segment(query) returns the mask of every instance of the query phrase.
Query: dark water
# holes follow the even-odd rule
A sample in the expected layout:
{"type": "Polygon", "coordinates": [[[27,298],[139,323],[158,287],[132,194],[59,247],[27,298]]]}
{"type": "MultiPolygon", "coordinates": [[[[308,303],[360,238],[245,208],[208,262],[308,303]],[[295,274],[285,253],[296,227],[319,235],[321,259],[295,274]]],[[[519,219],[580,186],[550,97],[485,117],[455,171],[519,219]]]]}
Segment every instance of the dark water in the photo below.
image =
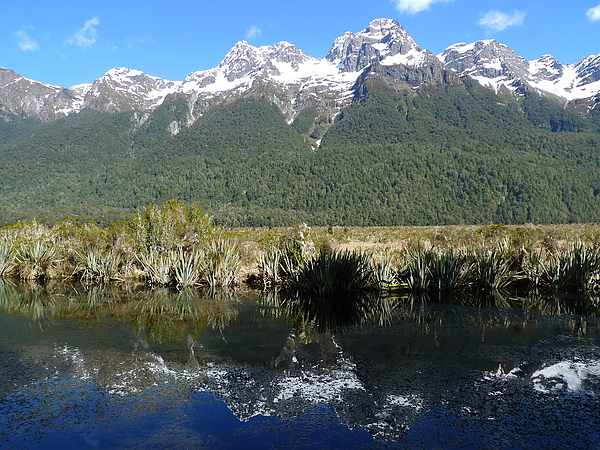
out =
{"type": "Polygon", "coordinates": [[[148,290],[144,288],[66,286],[18,286],[0,283],[0,447],[5,448],[486,448],[600,448],[600,324],[597,297],[516,299],[493,296],[483,299],[363,298],[341,297],[320,300],[250,292],[148,290]]]}

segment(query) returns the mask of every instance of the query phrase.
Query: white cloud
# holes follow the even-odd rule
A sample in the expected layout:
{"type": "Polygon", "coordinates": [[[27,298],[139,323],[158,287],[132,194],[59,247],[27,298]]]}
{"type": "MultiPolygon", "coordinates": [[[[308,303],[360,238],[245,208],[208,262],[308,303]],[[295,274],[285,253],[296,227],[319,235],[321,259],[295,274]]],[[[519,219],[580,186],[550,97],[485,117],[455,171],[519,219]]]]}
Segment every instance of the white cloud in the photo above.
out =
{"type": "Polygon", "coordinates": [[[589,19],[590,20],[594,22],[599,21],[600,21],[600,3],[598,6],[590,8],[587,12],[586,14],[589,19]]]}
{"type": "Polygon", "coordinates": [[[248,40],[256,38],[261,36],[263,30],[253,25],[246,31],[246,37],[248,40]]]}
{"type": "Polygon", "coordinates": [[[501,31],[511,26],[522,25],[525,17],[525,13],[520,11],[515,10],[512,15],[496,10],[492,10],[487,13],[478,21],[478,25],[481,25],[493,31],[501,31]]]}
{"type": "Polygon", "coordinates": [[[137,37],[129,37],[126,39],[127,49],[130,50],[141,45],[153,44],[156,41],[150,36],[139,36],[137,37]]]}
{"type": "Polygon", "coordinates": [[[28,32],[22,29],[15,33],[17,40],[17,44],[21,51],[38,51],[39,47],[38,43],[29,36],[28,32]]]}
{"type": "Polygon", "coordinates": [[[415,14],[422,11],[429,9],[432,4],[443,2],[452,1],[454,0],[392,0],[392,2],[398,10],[402,13],[415,14]]]}
{"type": "Polygon", "coordinates": [[[87,20],[82,28],[78,30],[75,34],[66,40],[66,45],[74,45],[82,48],[86,48],[92,46],[96,42],[97,38],[97,28],[99,24],[99,20],[96,16],[93,19],[87,20]]]}

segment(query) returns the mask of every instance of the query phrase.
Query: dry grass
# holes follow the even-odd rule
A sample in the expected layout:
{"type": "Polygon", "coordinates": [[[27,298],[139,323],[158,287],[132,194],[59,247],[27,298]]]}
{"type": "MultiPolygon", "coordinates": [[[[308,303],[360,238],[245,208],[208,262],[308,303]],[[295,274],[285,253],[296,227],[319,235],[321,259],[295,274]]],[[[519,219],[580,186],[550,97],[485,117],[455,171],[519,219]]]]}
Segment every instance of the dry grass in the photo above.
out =
{"type": "MultiPolygon", "coordinates": [[[[527,224],[523,225],[472,225],[389,227],[310,227],[310,237],[318,247],[325,247],[341,251],[400,251],[414,244],[476,248],[493,247],[503,242],[509,242],[512,248],[543,249],[549,250],[564,249],[579,241],[588,244],[600,244],[600,223],[584,224],[540,225],[527,224]]],[[[222,230],[223,236],[237,241],[248,257],[244,258],[243,277],[257,273],[257,257],[284,239],[297,233],[298,227],[280,227],[278,228],[241,228],[222,230]]]]}

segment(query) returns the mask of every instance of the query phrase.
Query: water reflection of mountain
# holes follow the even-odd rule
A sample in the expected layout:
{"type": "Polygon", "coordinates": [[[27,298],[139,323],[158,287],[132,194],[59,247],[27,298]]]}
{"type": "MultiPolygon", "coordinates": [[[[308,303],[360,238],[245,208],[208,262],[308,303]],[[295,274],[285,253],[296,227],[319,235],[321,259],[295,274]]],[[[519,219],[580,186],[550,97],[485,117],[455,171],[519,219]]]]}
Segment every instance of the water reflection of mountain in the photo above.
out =
{"type": "MultiPolygon", "coordinates": [[[[537,310],[516,307],[525,300],[487,298],[475,307],[475,299],[413,297],[397,298],[362,297],[314,298],[267,293],[254,300],[226,290],[216,292],[153,290],[137,287],[126,290],[109,287],[27,287],[4,284],[0,288],[0,309],[7,314],[25,316],[39,325],[40,339],[33,336],[37,328],[18,322],[3,339],[1,347],[9,346],[44,363],[49,371],[93,383],[115,398],[154,395],[158,386],[176,393],[176,399],[186,400],[199,391],[217,395],[242,422],[258,415],[292,418],[319,405],[326,405],[350,428],[364,428],[381,441],[412,439],[431,421],[451,429],[467,429],[476,437],[491,421],[497,424],[492,438],[479,436],[491,447],[518,446],[518,439],[537,433],[542,443],[543,431],[525,430],[526,417],[548,414],[580,414],[592,428],[600,425],[595,409],[600,382],[598,336],[587,328],[587,335],[573,334],[572,320],[597,325],[597,303],[591,298],[578,303],[554,297],[537,310]],[[566,411],[561,395],[578,391],[578,411],[566,411]],[[593,314],[583,317],[573,312],[584,307],[593,314]],[[562,311],[561,317],[545,316],[552,311],[562,311]]],[[[573,431],[558,424],[555,432],[566,435],[573,431]]],[[[570,427],[585,426],[585,420],[570,427]]]]}

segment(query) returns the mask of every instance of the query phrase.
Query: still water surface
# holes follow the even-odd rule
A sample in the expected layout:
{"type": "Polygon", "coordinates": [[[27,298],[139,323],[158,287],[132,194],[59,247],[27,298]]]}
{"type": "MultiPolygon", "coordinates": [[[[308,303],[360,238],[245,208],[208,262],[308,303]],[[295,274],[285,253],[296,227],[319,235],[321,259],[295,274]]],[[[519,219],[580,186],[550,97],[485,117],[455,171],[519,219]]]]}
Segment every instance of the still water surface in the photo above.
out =
{"type": "Polygon", "coordinates": [[[0,282],[0,445],[4,448],[422,448],[600,448],[600,302],[594,297],[512,299],[490,296],[485,299],[364,298],[344,297],[323,300],[254,292],[148,290],[140,287],[24,286],[0,282]]]}

